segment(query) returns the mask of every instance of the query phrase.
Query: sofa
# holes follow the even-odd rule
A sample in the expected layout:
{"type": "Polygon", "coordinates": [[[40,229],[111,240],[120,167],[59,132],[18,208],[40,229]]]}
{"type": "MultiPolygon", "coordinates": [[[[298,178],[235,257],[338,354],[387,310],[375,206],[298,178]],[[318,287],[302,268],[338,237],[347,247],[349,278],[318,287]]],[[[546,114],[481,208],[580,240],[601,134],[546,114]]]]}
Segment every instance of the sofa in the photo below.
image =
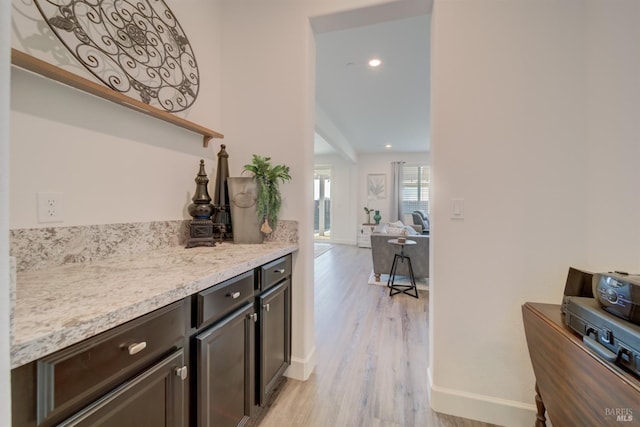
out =
{"type": "MultiPolygon", "coordinates": [[[[390,274],[391,269],[395,253],[400,253],[401,247],[387,242],[390,240],[399,237],[397,230],[388,230],[376,228],[371,235],[371,249],[372,253],[373,269],[376,281],[380,281],[381,274],[390,274]]],[[[417,234],[406,235],[406,239],[415,241],[417,245],[406,245],[404,248],[404,254],[410,257],[415,278],[424,278],[429,277],[429,235],[417,234]]],[[[399,264],[395,273],[399,275],[409,276],[407,262],[399,264]]]]}

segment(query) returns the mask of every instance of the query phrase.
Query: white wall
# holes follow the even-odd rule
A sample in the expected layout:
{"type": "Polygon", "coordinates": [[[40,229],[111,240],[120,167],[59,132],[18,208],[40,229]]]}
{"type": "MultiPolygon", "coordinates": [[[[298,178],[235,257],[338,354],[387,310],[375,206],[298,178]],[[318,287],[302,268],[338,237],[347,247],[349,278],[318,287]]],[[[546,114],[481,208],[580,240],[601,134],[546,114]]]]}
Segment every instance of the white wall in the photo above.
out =
{"type": "MultiPolygon", "coordinates": [[[[288,1],[264,3],[236,1],[191,1],[185,2],[170,1],[170,5],[184,27],[197,56],[202,82],[197,104],[186,114],[187,118],[225,134],[231,174],[238,175],[254,153],[272,156],[274,162],[290,165],[293,181],[282,188],[284,202],[281,218],[299,221],[301,250],[294,257],[293,365],[288,374],[297,378],[307,378],[314,366],[312,234],[303,231],[312,229],[312,204],[299,200],[311,200],[313,160],[313,124],[315,49],[308,16],[377,3],[371,0],[325,1],[293,5],[288,1]]],[[[35,222],[35,199],[37,191],[55,191],[64,193],[65,221],[59,226],[188,218],[184,209],[190,201],[199,159],[205,157],[211,178],[220,141],[213,141],[211,148],[203,149],[199,137],[160,122],[31,76],[16,70],[12,93],[11,122],[12,126],[10,207],[12,228],[48,226],[35,222]]],[[[13,25],[14,46],[35,55],[47,57],[50,41],[45,37],[28,37],[33,26],[28,14],[16,13],[14,17],[25,25],[13,25]]],[[[24,3],[14,0],[15,9],[22,11],[24,3]]]]}
{"type": "Polygon", "coordinates": [[[640,40],[640,3],[634,0],[619,0],[611,4],[596,0],[589,0],[587,12],[587,85],[590,97],[587,112],[587,143],[589,147],[587,186],[589,190],[586,210],[589,214],[589,243],[588,264],[593,271],[605,271],[618,270],[640,273],[640,199],[639,195],[640,171],[637,162],[640,157],[640,145],[637,140],[640,133],[640,85],[637,80],[640,73],[640,46],[635,41],[640,40]]]}
{"type": "MultiPolygon", "coordinates": [[[[195,179],[201,158],[205,160],[210,179],[214,179],[220,140],[212,140],[209,148],[203,148],[201,136],[15,68],[12,72],[11,99],[11,154],[10,229],[22,228],[181,219],[190,217],[186,210],[195,189],[195,179]],[[36,212],[36,194],[40,191],[63,192],[64,222],[57,224],[38,224],[36,212]]],[[[220,127],[221,117],[220,69],[221,43],[220,4],[216,2],[189,1],[169,2],[191,42],[199,65],[201,85],[197,101],[187,115],[191,121],[224,133],[220,127]]],[[[29,45],[41,39],[29,36],[30,21],[20,13],[14,13],[13,46],[45,58],[49,49],[54,49],[53,43],[42,53],[43,44],[29,45]]],[[[15,9],[25,9],[25,5],[18,0],[14,0],[15,9]]],[[[232,147],[228,147],[229,156],[237,155],[232,147]]],[[[64,53],[65,49],[58,46],[57,50],[64,53]]]]}
{"type": "Polygon", "coordinates": [[[313,327],[313,88],[315,61],[315,52],[310,27],[300,6],[285,5],[278,2],[261,3],[242,1],[224,1],[222,18],[225,49],[222,56],[223,84],[222,97],[223,111],[222,115],[228,145],[234,148],[235,157],[231,156],[229,160],[231,170],[241,169],[240,159],[250,159],[252,154],[269,155],[274,163],[290,165],[291,182],[281,187],[283,202],[281,217],[285,219],[297,219],[299,228],[299,251],[294,256],[292,332],[292,365],[287,375],[306,380],[314,367],[315,349],[313,327]]]}
{"type": "MultiPolygon", "coordinates": [[[[399,218],[390,218],[391,206],[391,190],[393,175],[392,161],[405,161],[407,165],[426,164],[430,162],[429,154],[426,150],[425,152],[402,153],[393,152],[383,153],[368,153],[360,154],[358,158],[358,190],[357,225],[366,222],[367,218],[364,208],[366,206],[380,211],[382,218],[381,223],[397,221],[399,218]],[[375,200],[369,199],[367,193],[367,176],[370,174],[384,174],[386,178],[387,195],[385,199],[375,200]]],[[[370,221],[373,221],[373,213],[370,221]]]]}
{"type": "MultiPolygon", "coordinates": [[[[609,12],[596,1],[585,3],[545,1],[460,0],[437,2],[433,18],[432,83],[432,222],[431,358],[432,402],[434,409],[505,425],[531,425],[533,406],[533,377],[522,330],[520,306],[525,301],[559,302],[568,265],[600,269],[620,260],[621,268],[638,271],[639,251],[626,236],[637,237],[638,202],[624,199],[638,182],[632,140],[637,134],[637,119],[629,109],[640,101],[635,90],[637,55],[632,54],[637,38],[635,3],[621,1],[609,12]],[[449,220],[451,198],[465,198],[465,220],[449,220]],[[613,176],[600,164],[602,154],[622,167],[613,176]],[[622,209],[611,210],[593,205],[599,200],[621,203],[622,209]],[[585,64],[596,67],[585,72],[585,64]]],[[[232,173],[237,175],[252,153],[265,154],[292,167],[293,182],[283,186],[284,204],[282,218],[299,220],[301,233],[294,280],[294,377],[305,377],[313,366],[312,236],[312,203],[312,171],[314,48],[307,17],[377,2],[362,0],[345,4],[339,1],[290,2],[286,1],[255,2],[224,0],[218,17],[218,3],[199,2],[197,9],[171,4],[180,18],[207,21],[198,27],[207,49],[222,49],[221,88],[205,96],[220,120],[205,118],[203,124],[225,133],[232,173]]],[[[16,192],[34,192],[37,183],[54,183],[60,174],[67,205],[80,206],[67,222],[88,223],[120,221],[120,213],[136,195],[143,199],[126,213],[126,220],[181,218],[200,156],[214,160],[218,145],[203,151],[198,138],[153,121],[85,100],[80,108],[73,108],[80,95],[65,93],[63,101],[70,114],[26,103],[23,99],[41,99],[24,77],[12,90],[20,90],[12,114],[12,168],[29,169],[30,161],[17,144],[28,144],[33,157],[50,156],[49,163],[64,165],[64,170],[48,169],[46,162],[36,163],[33,180],[21,173],[11,180],[11,227],[21,226],[35,205],[16,192]],[[93,186],[76,183],[72,171],[96,174],[96,186],[107,194],[76,194],[93,186]],[[88,156],[94,151],[103,164],[81,165],[75,152],[88,156]],[[115,121],[100,122],[81,111],[88,107],[115,121]],[[180,203],[160,204],[154,212],[141,205],[179,197],[180,203]],[[153,185],[169,186],[168,193],[154,189],[153,185]],[[106,187],[112,177],[117,191],[106,187]],[[185,182],[173,187],[173,180],[185,182]]],[[[359,166],[358,180],[364,191],[367,170],[359,166]]],[[[360,196],[355,221],[362,221],[364,201],[360,196]]],[[[51,83],[45,89],[58,94],[51,83]]]]}
{"type": "Polygon", "coordinates": [[[314,162],[313,149],[315,86],[315,44],[309,21],[310,17],[378,3],[371,0],[294,2],[283,0],[260,2],[225,0],[223,4],[223,32],[224,46],[222,60],[222,121],[229,146],[236,147],[236,158],[230,158],[230,167],[239,169],[239,159],[248,158],[254,153],[271,156],[274,162],[290,165],[293,180],[282,188],[283,201],[282,218],[298,220],[299,225],[299,251],[294,257],[293,297],[292,364],[287,375],[305,380],[310,374],[315,362],[313,291],[313,186],[312,175],[314,162]]]}
{"type": "MultiPolygon", "coordinates": [[[[199,160],[204,157],[211,178],[219,145],[215,139],[207,150],[202,147],[202,137],[113,104],[67,88],[16,69],[11,69],[11,87],[9,91],[8,47],[22,45],[19,35],[29,37],[24,27],[9,24],[11,2],[0,0],[0,161],[0,314],[0,426],[10,426],[8,283],[8,229],[46,226],[35,221],[36,191],[59,191],[64,193],[65,219],[59,226],[177,219],[188,218],[185,209],[195,188],[194,179],[198,171],[199,160]],[[11,108],[9,112],[9,93],[11,93],[11,108]],[[9,145],[9,123],[12,128],[9,145]]],[[[198,101],[200,109],[186,115],[190,119],[220,132],[220,67],[221,33],[219,1],[191,1],[169,2],[185,29],[197,56],[202,80],[198,101]]],[[[30,51],[36,53],[46,46],[41,38],[27,39],[35,44],[30,51]]],[[[16,0],[13,5],[19,10],[24,10],[24,2],[16,0]]],[[[14,11],[13,18],[25,17],[14,11]]],[[[29,6],[38,14],[32,1],[29,6]]]]}
{"type": "Polygon", "coordinates": [[[9,112],[9,83],[10,58],[9,54],[10,44],[10,0],[0,0],[0,314],[0,426],[7,427],[11,425],[10,365],[9,324],[9,243],[8,238],[9,222],[8,218],[9,212],[9,112]]]}
{"type": "Polygon", "coordinates": [[[337,155],[316,155],[314,159],[315,167],[328,167],[331,171],[331,230],[330,241],[334,243],[355,245],[357,242],[356,226],[353,224],[358,224],[360,217],[356,208],[356,202],[358,193],[357,176],[357,172],[358,166],[341,156],[337,155]]]}
{"type": "Polygon", "coordinates": [[[579,2],[527,1],[519,2],[459,0],[435,2],[432,24],[432,266],[430,302],[432,406],[435,410],[504,425],[531,425],[534,419],[534,381],[521,322],[521,305],[527,301],[560,303],[568,266],[597,271],[615,269],[640,270],[637,185],[640,181],[637,166],[638,103],[640,99],[637,78],[640,64],[637,43],[640,17],[637,2],[579,2]],[[450,219],[452,198],[464,198],[465,220],[450,219]]]}
{"type": "Polygon", "coordinates": [[[319,135],[346,159],[348,159],[355,163],[357,160],[357,154],[352,146],[347,139],[336,126],[320,106],[316,102],[315,109],[315,113],[314,117],[315,121],[315,132],[319,135]]]}

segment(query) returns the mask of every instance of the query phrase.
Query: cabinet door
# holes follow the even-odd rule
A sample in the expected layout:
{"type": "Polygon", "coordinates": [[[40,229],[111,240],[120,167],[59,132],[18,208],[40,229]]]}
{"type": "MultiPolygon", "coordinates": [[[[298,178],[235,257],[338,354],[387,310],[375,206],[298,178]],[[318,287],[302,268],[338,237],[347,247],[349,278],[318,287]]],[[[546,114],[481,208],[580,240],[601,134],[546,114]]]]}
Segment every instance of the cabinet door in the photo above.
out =
{"type": "Polygon", "coordinates": [[[364,224],[358,228],[358,247],[365,248],[371,248],[371,239],[370,237],[374,228],[373,226],[365,225],[364,224]]]}
{"type": "Polygon", "coordinates": [[[185,427],[187,423],[187,404],[185,400],[187,383],[186,378],[186,368],[184,362],[184,351],[180,349],[157,364],[148,369],[138,376],[122,385],[59,425],[64,427],[71,426],[133,427],[150,426],[185,427]]]}
{"type": "Polygon", "coordinates": [[[251,414],[253,404],[254,376],[254,366],[255,314],[252,302],[248,303],[237,311],[212,326],[196,337],[197,347],[197,409],[198,427],[227,427],[243,425],[251,414]]]}
{"type": "Polygon", "coordinates": [[[261,406],[265,404],[275,385],[290,363],[291,355],[291,308],[290,279],[287,278],[275,287],[259,296],[258,301],[260,313],[259,318],[259,332],[258,343],[259,347],[258,402],[261,406]]]}

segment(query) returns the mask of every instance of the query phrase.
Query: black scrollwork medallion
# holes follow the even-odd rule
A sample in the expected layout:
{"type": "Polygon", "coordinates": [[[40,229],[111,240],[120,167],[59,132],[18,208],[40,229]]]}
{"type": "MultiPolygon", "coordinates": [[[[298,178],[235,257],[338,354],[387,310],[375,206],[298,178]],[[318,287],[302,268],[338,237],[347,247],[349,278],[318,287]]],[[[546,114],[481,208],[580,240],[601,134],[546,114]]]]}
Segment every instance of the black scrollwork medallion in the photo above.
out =
{"type": "Polygon", "coordinates": [[[199,74],[195,57],[186,35],[175,17],[163,0],[35,0],[36,5],[52,30],[74,56],[94,75],[112,89],[125,93],[146,103],[170,112],[183,111],[191,106],[197,97],[199,86],[199,74]]]}

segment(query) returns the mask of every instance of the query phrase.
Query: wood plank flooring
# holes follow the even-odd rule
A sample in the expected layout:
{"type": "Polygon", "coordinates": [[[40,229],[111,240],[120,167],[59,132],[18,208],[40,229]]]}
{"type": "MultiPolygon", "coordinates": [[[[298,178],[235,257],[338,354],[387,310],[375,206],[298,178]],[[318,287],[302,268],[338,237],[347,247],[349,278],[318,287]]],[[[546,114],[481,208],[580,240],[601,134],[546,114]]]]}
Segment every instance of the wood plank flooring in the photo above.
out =
{"type": "Polygon", "coordinates": [[[251,424],[263,427],[356,427],[434,426],[439,427],[485,427],[489,424],[434,413],[429,407],[427,392],[428,344],[428,291],[419,291],[419,299],[404,295],[388,296],[387,288],[367,284],[371,268],[371,250],[348,245],[335,245],[333,249],[315,258],[315,324],[317,355],[317,365],[309,380],[304,382],[288,379],[283,381],[269,404],[270,408],[251,424]]]}

